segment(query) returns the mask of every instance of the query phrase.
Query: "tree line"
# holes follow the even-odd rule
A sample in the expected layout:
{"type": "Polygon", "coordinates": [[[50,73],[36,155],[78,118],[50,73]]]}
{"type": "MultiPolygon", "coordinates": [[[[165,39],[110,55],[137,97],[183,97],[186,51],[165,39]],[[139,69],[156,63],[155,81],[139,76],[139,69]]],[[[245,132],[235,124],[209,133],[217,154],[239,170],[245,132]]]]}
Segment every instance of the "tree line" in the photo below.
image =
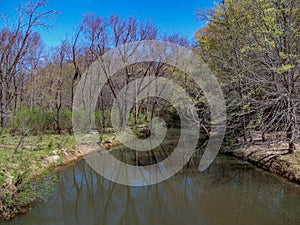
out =
{"type": "Polygon", "coordinates": [[[196,33],[198,48],[205,60],[217,74],[223,85],[224,92],[228,101],[227,108],[229,119],[228,128],[243,134],[245,138],[250,135],[252,130],[260,130],[265,141],[265,134],[272,132],[284,132],[289,143],[289,152],[293,152],[296,143],[299,139],[300,113],[299,115],[300,73],[300,2],[296,0],[223,0],[213,9],[205,11],[197,11],[199,18],[208,20],[207,25],[199,29],[196,33]]]}
{"type": "MultiPolygon", "coordinates": [[[[141,22],[133,17],[122,18],[118,15],[103,17],[93,14],[85,14],[72,35],[61,41],[60,45],[49,49],[45,48],[38,30],[49,27],[49,23],[56,15],[57,11],[47,9],[47,0],[29,1],[17,12],[15,22],[5,24],[0,30],[0,81],[1,85],[0,102],[1,124],[2,129],[10,128],[12,132],[24,132],[22,128],[36,132],[72,132],[71,118],[74,93],[78,82],[93,62],[109,50],[124,44],[146,40],[160,40],[172,42],[192,49],[200,54],[219,79],[227,102],[228,128],[228,136],[243,136],[245,141],[252,139],[252,131],[261,131],[262,140],[266,140],[266,134],[280,132],[284,133],[289,143],[289,152],[293,152],[295,145],[299,139],[299,128],[300,122],[299,111],[300,17],[300,2],[296,0],[222,0],[214,8],[204,11],[199,9],[196,14],[199,18],[207,21],[207,25],[195,32],[196,44],[192,45],[184,36],[177,34],[162,34],[151,21],[141,22]]],[[[131,75],[139,73],[138,77],[149,76],[165,76],[177,74],[181,83],[191,90],[194,89],[192,82],[186,82],[185,77],[177,70],[161,63],[147,62],[126,67],[105,85],[105,91],[100,93],[98,105],[99,130],[109,126],[109,109],[121,86],[137,78],[131,75]]],[[[137,104],[132,111],[133,120],[137,122],[141,115],[152,118],[162,110],[164,116],[175,117],[171,108],[160,100],[149,98],[137,104]]],[[[209,117],[208,108],[197,88],[197,103],[201,117],[209,117]]],[[[199,124],[209,132],[209,119],[205,119],[204,124],[199,124]]]]}
{"type": "MultiPolygon", "coordinates": [[[[28,1],[16,14],[15,22],[5,24],[0,31],[0,67],[1,97],[0,101],[1,123],[2,130],[8,128],[14,133],[37,132],[52,132],[57,133],[72,132],[71,118],[74,93],[77,84],[91,64],[109,50],[116,47],[130,43],[146,40],[159,40],[170,41],[185,46],[190,46],[187,38],[178,34],[165,34],[159,31],[151,21],[141,22],[136,18],[130,16],[126,18],[116,15],[105,17],[93,14],[85,14],[71,36],[66,34],[66,38],[61,41],[60,45],[49,49],[43,43],[41,36],[38,31],[40,29],[51,28],[48,23],[55,18],[57,11],[48,9],[46,0],[28,1]]],[[[106,91],[100,93],[98,107],[102,111],[95,115],[99,120],[100,126],[105,127],[109,116],[106,111],[119,90],[121,85],[133,79],[131,72],[147,75],[163,76],[167,69],[160,63],[149,62],[143,64],[126,67],[114,80],[109,80],[106,86],[106,91]]],[[[155,109],[152,105],[157,105],[157,100],[149,99],[145,102],[136,106],[134,120],[138,120],[140,111],[144,108],[153,118],[155,109]]]]}

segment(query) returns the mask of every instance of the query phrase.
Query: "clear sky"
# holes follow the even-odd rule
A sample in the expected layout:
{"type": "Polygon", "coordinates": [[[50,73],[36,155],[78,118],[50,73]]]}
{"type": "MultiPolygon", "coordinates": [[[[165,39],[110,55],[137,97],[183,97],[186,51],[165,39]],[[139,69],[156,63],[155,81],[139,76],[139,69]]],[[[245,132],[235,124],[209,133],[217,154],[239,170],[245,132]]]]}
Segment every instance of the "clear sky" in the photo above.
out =
{"type": "MultiPolygon", "coordinates": [[[[174,32],[183,34],[190,38],[193,38],[194,31],[204,24],[204,22],[196,20],[195,13],[197,8],[205,9],[213,6],[213,0],[150,0],[71,0],[49,0],[49,7],[60,11],[60,15],[57,15],[57,19],[56,22],[52,23],[53,28],[48,31],[41,31],[42,38],[48,47],[54,46],[59,44],[61,40],[65,38],[67,33],[71,37],[76,27],[81,20],[83,14],[88,13],[93,13],[102,16],[108,16],[111,14],[119,14],[122,16],[126,16],[130,15],[136,17],[141,21],[150,20],[163,32],[175,33],[174,32]]],[[[16,5],[20,4],[21,0],[0,0],[0,10],[6,14],[11,15],[14,11],[16,5]]]]}

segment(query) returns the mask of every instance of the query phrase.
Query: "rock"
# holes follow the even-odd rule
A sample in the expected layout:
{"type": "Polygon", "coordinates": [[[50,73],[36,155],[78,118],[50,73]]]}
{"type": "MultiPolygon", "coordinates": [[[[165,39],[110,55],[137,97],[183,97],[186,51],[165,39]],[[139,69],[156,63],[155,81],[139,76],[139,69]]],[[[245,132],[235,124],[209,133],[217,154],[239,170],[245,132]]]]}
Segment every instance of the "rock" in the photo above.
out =
{"type": "Polygon", "coordinates": [[[106,142],[103,144],[106,149],[108,149],[112,147],[112,143],[108,142],[106,142]]]}
{"type": "Polygon", "coordinates": [[[55,163],[59,161],[58,160],[61,158],[59,157],[61,156],[55,155],[51,156],[48,156],[47,158],[47,162],[51,164],[51,163],[55,163]]]}
{"type": "Polygon", "coordinates": [[[51,153],[55,155],[57,155],[58,154],[58,150],[53,150],[51,153]]]}

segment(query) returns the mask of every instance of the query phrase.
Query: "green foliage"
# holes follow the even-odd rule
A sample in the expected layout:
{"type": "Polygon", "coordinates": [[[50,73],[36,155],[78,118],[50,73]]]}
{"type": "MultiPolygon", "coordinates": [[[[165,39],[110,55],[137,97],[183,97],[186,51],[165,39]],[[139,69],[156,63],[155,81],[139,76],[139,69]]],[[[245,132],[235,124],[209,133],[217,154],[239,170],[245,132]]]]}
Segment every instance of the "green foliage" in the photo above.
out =
{"type": "Polygon", "coordinates": [[[73,136],[67,135],[43,135],[35,136],[29,135],[24,138],[24,148],[14,153],[14,151],[21,137],[16,135],[12,136],[8,132],[0,136],[2,143],[0,147],[0,185],[1,189],[0,196],[0,203],[3,208],[3,212],[8,218],[16,212],[16,209],[26,205],[34,200],[41,199],[52,189],[54,178],[48,171],[49,164],[44,161],[46,157],[55,154],[62,156],[63,152],[73,151],[75,141],[73,136]],[[38,179],[35,177],[45,175],[38,179]]]}
{"type": "Polygon", "coordinates": [[[72,133],[72,112],[71,110],[66,108],[62,108],[60,111],[60,115],[59,120],[60,125],[63,131],[65,131],[69,133],[72,133]]]}
{"type": "Polygon", "coordinates": [[[48,133],[50,131],[51,133],[52,123],[53,125],[52,115],[45,110],[44,110],[39,107],[32,108],[26,107],[22,107],[21,109],[14,112],[13,116],[9,119],[8,124],[8,126],[13,134],[19,134],[23,132],[37,134],[44,132],[48,133]]]}
{"type": "Polygon", "coordinates": [[[299,60],[300,54],[299,50],[300,34],[299,30],[300,22],[300,2],[296,0],[287,1],[283,0],[247,0],[243,1],[235,0],[224,0],[213,8],[208,25],[198,30],[196,36],[198,43],[198,48],[205,60],[218,76],[222,84],[224,92],[227,96],[228,102],[227,106],[228,122],[232,128],[244,131],[251,127],[261,128],[264,132],[279,131],[289,131],[292,140],[300,139],[298,131],[300,126],[299,121],[299,108],[298,104],[299,100],[299,60]]]}
{"type": "Polygon", "coordinates": [[[44,200],[46,195],[54,189],[55,176],[47,172],[47,176],[43,176],[37,180],[30,180],[26,177],[22,177],[18,179],[18,184],[15,191],[4,190],[4,195],[0,196],[0,201],[2,208],[1,216],[6,217],[4,218],[9,218],[15,214],[19,213],[20,207],[26,209],[32,201],[40,200],[44,200]]]}
{"type": "MultiPolygon", "coordinates": [[[[10,133],[15,134],[21,134],[23,133],[36,135],[41,134],[49,134],[58,132],[55,126],[54,114],[40,107],[36,107],[32,108],[24,106],[20,109],[15,111],[8,121],[8,126],[10,130],[10,133]]],[[[65,132],[71,133],[72,129],[72,113],[70,109],[62,108],[59,113],[59,122],[61,129],[65,132]]]]}
{"type": "MultiPolygon", "coordinates": [[[[147,115],[142,114],[144,113],[139,113],[137,119],[137,124],[145,124],[147,121],[147,115]]],[[[129,115],[129,119],[128,120],[129,124],[134,124],[135,122],[135,115],[134,113],[130,113],[129,115]]]]}
{"type": "Polygon", "coordinates": [[[111,127],[111,111],[109,110],[96,110],[95,113],[95,123],[98,131],[102,131],[103,129],[104,128],[111,127]]]}

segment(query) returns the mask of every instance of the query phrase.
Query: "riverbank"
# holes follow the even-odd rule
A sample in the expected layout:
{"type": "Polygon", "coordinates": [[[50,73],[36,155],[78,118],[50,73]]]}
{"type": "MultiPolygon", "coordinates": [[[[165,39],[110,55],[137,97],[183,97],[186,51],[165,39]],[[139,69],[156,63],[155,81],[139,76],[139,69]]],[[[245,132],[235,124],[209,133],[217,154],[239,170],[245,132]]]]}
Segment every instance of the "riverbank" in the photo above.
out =
{"type": "MultiPolygon", "coordinates": [[[[46,173],[48,175],[49,172],[79,160],[85,155],[93,152],[98,149],[90,148],[83,143],[79,145],[75,145],[75,138],[71,135],[50,135],[30,136],[25,138],[20,145],[21,137],[8,135],[2,135],[0,143],[0,219],[8,220],[19,214],[25,214],[30,208],[30,203],[40,197],[39,195],[32,191],[31,180],[46,173]]],[[[288,143],[283,140],[261,142],[263,141],[257,140],[249,144],[241,145],[235,148],[230,148],[223,152],[247,161],[272,173],[277,174],[295,183],[300,183],[300,149],[297,144],[294,154],[287,154],[288,143]]],[[[107,149],[111,148],[120,144],[115,138],[114,133],[105,133],[102,138],[103,146],[107,149]]],[[[88,138],[95,139],[95,135],[88,136],[88,138]]]]}
{"type": "Polygon", "coordinates": [[[280,176],[292,182],[300,184],[300,146],[296,144],[296,149],[292,154],[288,154],[288,142],[283,140],[277,141],[267,141],[265,142],[259,141],[234,148],[225,150],[223,152],[237,157],[237,158],[248,161],[258,167],[280,176]]]}
{"type": "MultiPolygon", "coordinates": [[[[75,138],[71,135],[45,135],[22,137],[16,136],[12,136],[8,134],[1,134],[0,145],[0,220],[9,220],[17,215],[26,213],[30,208],[31,202],[41,197],[45,193],[37,193],[31,183],[32,180],[60,167],[67,165],[80,159],[86,154],[92,153],[96,149],[88,149],[85,152],[79,151],[79,146],[75,146],[75,138]]],[[[114,146],[118,145],[118,143],[114,138],[114,134],[110,133],[103,134],[102,142],[105,148],[109,149],[114,146]]]]}

